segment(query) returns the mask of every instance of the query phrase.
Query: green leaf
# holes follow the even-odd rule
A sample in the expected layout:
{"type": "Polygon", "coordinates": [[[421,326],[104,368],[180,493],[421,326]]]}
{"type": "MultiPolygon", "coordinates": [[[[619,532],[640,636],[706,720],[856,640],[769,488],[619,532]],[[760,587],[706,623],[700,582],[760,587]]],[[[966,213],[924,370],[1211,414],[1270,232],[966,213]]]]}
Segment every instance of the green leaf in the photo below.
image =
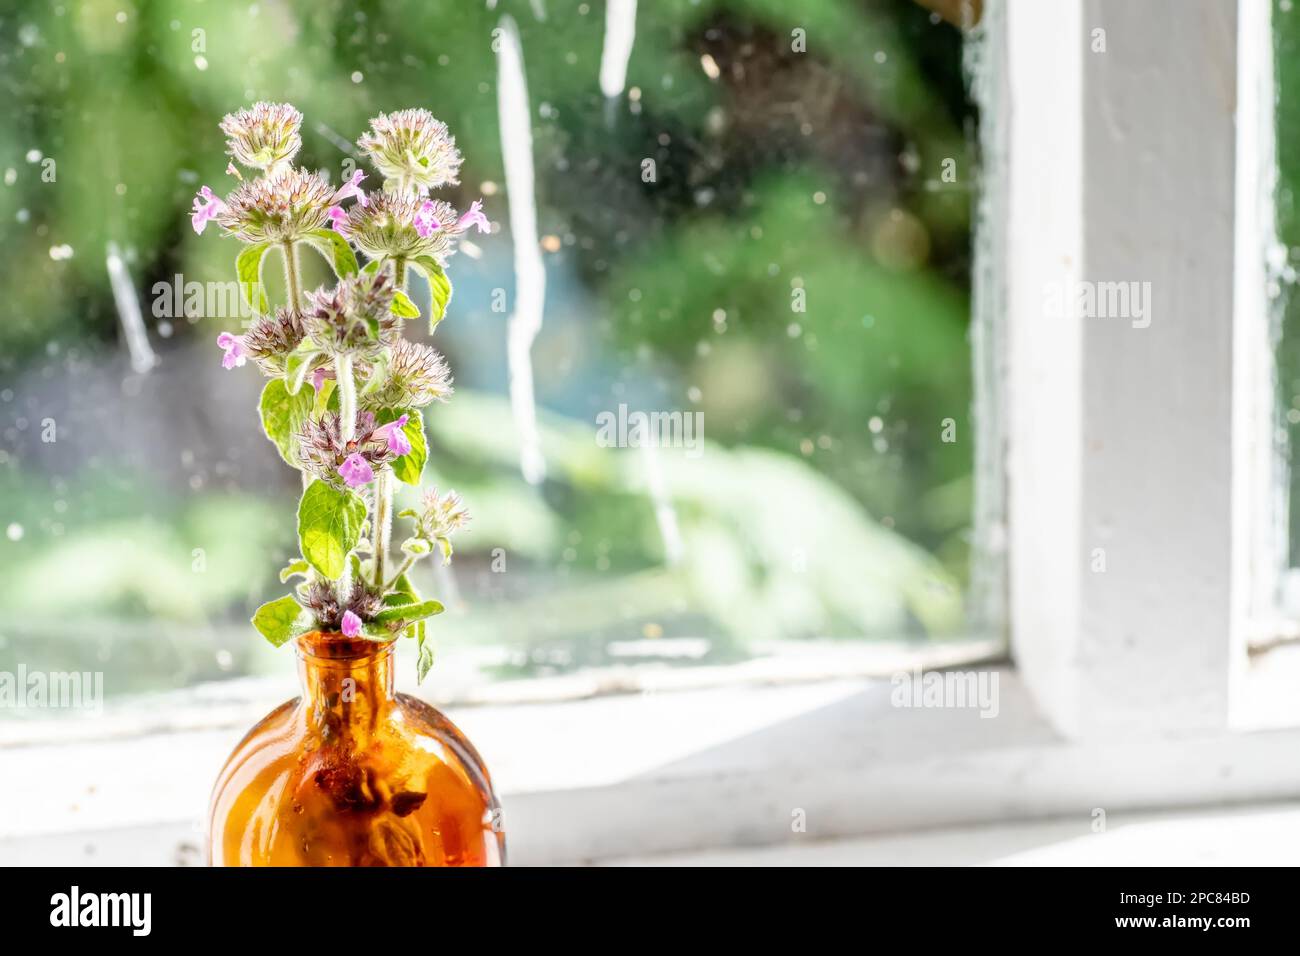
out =
{"type": "Polygon", "coordinates": [[[408,415],[408,420],[401,430],[411,446],[411,451],[390,463],[396,478],[409,485],[418,485],[420,481],[428,456],[428,447],[421,412],[417,409],[402,410],[386,409],[378,414],[377,419],[380,425],[396,420],[403,414],[408,415]]]}
{"type": "Polygon", "coordinates": [[[285,381],[288,392],[295,395],[302,389],[303,384],[307,377],[318,365],[322,357],[318,347],[309,339],[305,339],[301,344],[286,356],[285,365],[285,381]]]}
{"type": "Polygon", "coordinates": [[[317,391],[312,407],[312,417],[319,419],[329,410],[338,411],[338,397],[335,393],[336,385],[335,380],[327,378],[323,380],[321,389],[317,391]]]}
{"type": "Polygon", "coordinates": [[[285,462],[295,468],[302,468],[297,453],[297,442],[294,435],[311,411],[313,399],[310,394],[300,391],[296,395],[290,394],[283,379],[272,379],[265,385],[259,404],[259,409],[263,431],[276,446],[285,462]]]}
{"type": "Polygon", "coordinates": [[[237,277],[244,300],[258,312],[265,313],[270,312],[270,307],[261,278],[261,269],[264,256],[272,243],[267,242],[245,247],[237,256],[236,265],[237,277]]]}
{"type": "Polygon", "coordinates": [[[422,682],[434,663],[434,655],[431,645],[426,640],[426,636],[423,629],[423,621],[419,626],[420,630],[417,636],[418,653],[417,662],[417,682],[422,682]]]}
{"type": "MultiPolygon", "coordinates": [[[[410,624],[404,629],[403,637],[415,638],[417,642],[417,680],[422,681],[433,663],[434,656],[431,644],[426,644],[426,621],[422,619],[410,624]]],[[[421,603],[417,591],[409,579],[409,575],[404,573],[394,581],[394,591],[386,595],[384,599],[385,606],[392,607],[421,603]]]]}
{"type": "Polygon", "coordinates": [[[356,274],[359,270],[355,254],[347,240],[338,232],[329,228],[316,229],[307,234],[306,241],[319,251],[331,265],[336,275],[340,278],[356,274]]]}
{"type": "Polygon", "coordinates": [[[307,561],[300,559],[296,559],[288,564],[280,571],[279,576],[281,583],[286,583],[293,577],[299,575],[304,576],[308,575],[310,566],[307,561]]]}
{"type": "Polygon", "coordinates": [[[409,537],[402,542],[400,549],[405,554],[415,557],[421,557],[429,554],[433,547],[427,539],[419,537],[409,537]]]}
{"type": "Polygon", "coordinates": [[[392,315],[405,319],[417,318],[421,315],[418,308],[404,291],[396,290],[391,308],[392,315]]]}
{"type": "Polygon", "coordinates": [[[361,632],[361,636],[369,640],[385,642],[394,640],[398,636],[395,630],[387,626],[371,622],[367,622],[362,625],[361,632]]]}
{"type": "Polygon", "coordinates": [[[371,394],[380,388],[388,379],[391,360],[391,351],[386,348],[379,352],[371,362],[369,372],[363,385],[358,394],[362,396],[371,394]]]}
{"type": "Polygon", "coordinates": [[[333,580],[341,576],[346,566],[347,556],[358,544],[367,509],[363,499],[350,490],[337,489],[317,479],[303,492],[298,511],[298,530],[302,556],[320,573],[327,578],[333,580]]]}
{"type": "Polygon", "coordinates": [[[292,596],[285,596],[260,606],[252,617],[252,622],[256,629],[274,646],[280,646],[292,636],[300,617],[305,614],[310,617],[292,596]]]}
{"type": "Polygon", "coordinates": [[[424,273],[429,283],[431,298],[430,329],[431,335],[445,316],[447,308],[452,297],[452,285],[443,268],[436,260],[429,256],[420,256],[411,261],[424,273]]]}
{"type": "Polygon", "coordinates": [[[384,625],[400,624],[406,625],[440,613],[445,609],[439,601],[429,600],[423,602],[403,604],[387,607],[376,614],[372,619],[373,623],[384,625]]]}
{"type": "Polygon", "coordinates": [[[382,259],[374,259],[367,262],[365,266],[360,269],[361,273],[368,276],[375,274],[380,267],[383,261],[382,259]]]}

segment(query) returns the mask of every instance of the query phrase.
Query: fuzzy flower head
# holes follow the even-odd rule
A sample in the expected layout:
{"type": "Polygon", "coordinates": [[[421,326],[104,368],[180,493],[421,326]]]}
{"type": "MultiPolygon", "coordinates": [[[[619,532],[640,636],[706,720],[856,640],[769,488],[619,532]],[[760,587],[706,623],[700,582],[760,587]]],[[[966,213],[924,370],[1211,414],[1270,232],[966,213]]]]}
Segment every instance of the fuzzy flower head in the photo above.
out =
{"type": "Polygon", "coordinates": [[[299,456],[305,471],[335,487],[361,487],[373,480],[376,471],[397,457],[390,449],[386,435],[376,433],[375,416],[369,410],[357,413],[354,439],[346,442],[342,441],[340,416],[336,413],[327,413],[319,419],[308,419],[296,436],[299,449],[299,456]]]}
{"type": "Polygon", "coordinates": [[[259,317],[242,337],[244,353],[255,360],[261,370],[270,377],[276,377],[284,373],[286,356],[302,342],[306,335],[302,314],[296,310],[281,306],[273,316],[259,317]]]}
{"type": "Polygon", "coordinates": [[[379,172],[385,176],[385,189],[405,194],[427,195],[430,189],[456,184],[462,158],[446,125],[433,117],[426,109],[409,109],[377,116],[370,121],[371,130],[360,137],[357,143],[379,172]]]}
{"type": "Polygon", "coordinates": [[[329,221],[329,209],[334,203],[337,193],[323,175],[300,168],[287,169],[243,182],[227,199],[213,217],[227,232],[248,243],[301,241],[312,231],[325,227],[329,221]]]}
{"type": "Polygon", "coordinates": [[[461,497],[453,489],[441,496],[435,488],[423,493],[417,524],[421,534],[430,539],[446,538],[469,523],[470,517],[461,497]]]}
{"type": "Polygon", "coordinates": [[[392,313],[391,308],[396,290],[392,268],[386,267],[369,274],[361,273],[343,278],[332,288],[320,288],[307,294],[309,304],[304,317],[305,327],[315,343],[331,355],[359,353],[364,357],[372,357],[385,346],[396,342],[402,321],[392,313]]]}
{"type": "Polygon", "coordinates": [[[225,116],[219,125],[227,137],[227,152],[245,166],[256,169],[271,170],[291,160],[301,147],[300,129],[302,114],[290,104],[259,102],[252,107],[225,116]]]}
{"type": "Polygon", "coordinates": [[[327,631],[337,630],[345,632],[355,625],[352,619],[348,619],[346,629],[344,623],[345,616],[350,614],[356,619],[355,626],[359,632],[361,623],[370,619],[382,609],[382,598],[369,589],[361,578],[354,578],[345,600],[341,602],[333,582],[317,581],[308,586],[303,602],[304,606],[311,611],[321,629],[327,631]]]}
{"type": "Polygon", "coordinates": [[[337,230],[350,239],[371,259],[392,258],[414,259],[421,256],[430,256],[443,265],[455,249],[455,243],[464,230],[455,209],[449,203],[390,192],[371,193],[366,204],[355,203],[346,214],[337,216],[334,225],[337,230]]]}
{"type": "Polygon", "coordinates": [[[387,378],[377,391],[361,398],[367,405],[374,408],[422,408],[434,401],[446,401],[453,391],[451,374],[444,358],[433,348],[401,337],[392,344],[387,378]]]}

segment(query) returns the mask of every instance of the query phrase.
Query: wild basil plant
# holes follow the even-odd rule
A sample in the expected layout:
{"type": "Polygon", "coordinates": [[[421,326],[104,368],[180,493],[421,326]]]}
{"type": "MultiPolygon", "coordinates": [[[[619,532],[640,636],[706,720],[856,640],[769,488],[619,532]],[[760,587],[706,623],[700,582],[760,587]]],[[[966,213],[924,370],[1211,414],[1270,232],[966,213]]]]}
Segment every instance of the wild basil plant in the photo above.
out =
{"type": "Polygon", "coordinates": [[[418,486],[428,454],[421,409],[452,394],[451,377],[443,356],[428,346],[402,337],[405,324],[421,315],[405,291],[412,268],[425,275],[431,290],[430,334],[444,316],[453,290],[444,270],[460,236],[471,227],[490,229],[478,200],[462,215],[444,201],[428,198],[431,189],[456,184],[461,157],[445,125],[423,109],[409,109],[374,118],[357,146],[384,178],[381,190],[365,192],[361,170],[336,189],[323,174],[291,165],[299,149],[301,114],[289,104],[259,103],[222,119],[231,161],[226,171],[240,182],[224,200],[204,185],[193,203],[192,225],[201,234],[210,220],[244,245],[236,260],[237,277],[255,317],[243,334],[224,332],[217,338],[228,370],[251,362],[268,378],[259,405],[262,427],[287,464],[301,471],[303,487],[297,518],[301,557],[280,571],[282,583],[301,577],[292,593],[259,607],[251,622],[275,646],[316,629],[385,642],[404,635],[416,639],[420,680],[433,662],[424,620],[444,610],[438,601],[421,599],[407,574],[416,561],[435,553],[450,562],[452,534],[469,520],[457,493],[426,490],[417,509],[400,512],[413,528],[399,548],[400,562],[391,553],[394,481],[418,486]],[[338,279],[335,285],[310,291],[301,288],[299,257],[304,246],[322,254],[338,279]],[[273,309],[260,278],[268,256],[283,263],[287,302],[273,309]],[[234,162],[251,171],[247,179],[234,162]]]}

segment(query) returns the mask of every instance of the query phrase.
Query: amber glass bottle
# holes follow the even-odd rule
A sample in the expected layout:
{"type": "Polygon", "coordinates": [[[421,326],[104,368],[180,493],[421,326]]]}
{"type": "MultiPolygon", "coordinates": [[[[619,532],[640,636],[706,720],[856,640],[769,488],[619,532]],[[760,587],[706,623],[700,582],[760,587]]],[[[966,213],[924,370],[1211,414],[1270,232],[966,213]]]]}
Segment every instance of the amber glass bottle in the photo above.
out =
{"type": "Polygon", "coordinates": [[[437,710],[414,697],[393,693],[393,642],[381,643],[316,632],[297,639],[302,695],[274,710],[248,733],[228,759],[215,785],[209,813],[208,862],[218,866],[485,866],[505,864],[505,845],[499,808],[482,760],[459,730],[437,710]]]}

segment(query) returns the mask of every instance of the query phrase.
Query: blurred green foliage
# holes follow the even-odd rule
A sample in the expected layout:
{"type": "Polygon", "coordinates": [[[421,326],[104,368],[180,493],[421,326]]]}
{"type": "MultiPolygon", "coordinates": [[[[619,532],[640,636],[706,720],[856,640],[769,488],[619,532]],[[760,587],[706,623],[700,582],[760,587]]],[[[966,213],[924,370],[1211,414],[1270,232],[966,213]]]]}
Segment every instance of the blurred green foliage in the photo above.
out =
{"type": "MultiPolygon", "coordinates": [[[[1274,0],[1273,23],[1277,98],[1275,102],[1278,170],[1277,197],[1277,227],[1279,240],[1287,250],[1286,267],[1293,272],[1300,262],[1300,97],[1288,93],[1300,89],[1300,13],[1286,0],[1274,0]]],[[[1289,519],[1290,563],[1300,562],[1300,468],[1295,467],[1294,449],[1300,448],[1300,296],[1296,295],[1293,284],[1281,289],[1278,364],[1279,401],[1292,457],[1289,519]]]]}
{"type": "MultiPolygon", "coordinates": [[[[0,14],[0,77],[7,108],[0,130],[0,240],[6,248],[0,383],[20,390],[23,375],[65,376],[52,344],[109,354],[121,336],[103,259],[108,242],[123,248],[142,296],[159,280],[231,281],[235,244],[191,232],[187,211],[200,183],[228,191],[219,117],[257,99],[290,100],[305,114],[301,163],[339,175],[355,137],[376,112],[424,105],[450,125],[466,158],[456,205],[484,195],[491,219],[506,222],[492,33],[507,12],[521,29],[534,126],[539,213],[550,280],[547,323],[535,350],[548,456],[556,475],[540,495],[517,478],[514,432],[503,406],[504,317],[490,310],[490,289],[511,286],[508,233],[482,238],[483,260],[452,262],[458,293],[438,337],[458,375],[458,396],[429,415],[437,473],[464,493],[477,519],[457,558],[470,573],[499,545],[531,569],[519,594],[474,603],[459,628],[468,635],[606,636],[650,618],[747,637],[958,633],[967,571],[972,459],[968,328],[974,113],[962,82],[962,34],[911,0],[699,0],[641,2],[625,97],[606,104],[597,85],[604,26],[603,3],[547,2],[544,21],[525,0],[395,0],[256,3],[209,0],[86,0],[9,8],[0,14]],[[704,412],[710,451],[697,469],[663,456],[689,555],[686,568],[667,568],[635,452],[595,448],[592,415],[636,398],[704,412]],[[808,570],[791,576],[789,551],[807,548],[808,570]],[[939,441],[945,419],[955,421],[958,442],[939,441]],[[791,50],[792,30],[805,30],[807,53],[791,50]],[[791,309],[795,289],[806,295],[806,312],[791,309]],[[955,184],[940,177],[945,160],[959,173],[955,184]],[[645,159],[656,161],[655,181],[642,179],[645,159]]],[[[95,612],[187,620],[244,613],[248,574],[191,589],[186,527],[208,521],[203,540],[261,576],[291,525],[291,475],[282,489],[158,490],[123,462],[112,482],[57,476],[92,490],[137,481],[137,497],[176,503],[136,520],[111,496],[72,510],[64,536],[0,550],[0,594],[38,616],[52,607],[33,583],[56,562],[100,568],[107,548],[118,566],[86,580],[75,602],[95,612]]],[[[51,478],[15,452],[0,458],[6,478],[3,523],[33,513],[51,478]]],[[[210,343],[221,320],[179,321],[167,349],[210,343]]],[[[227,409],[256,428],[253,408],[227,409]]]]}

